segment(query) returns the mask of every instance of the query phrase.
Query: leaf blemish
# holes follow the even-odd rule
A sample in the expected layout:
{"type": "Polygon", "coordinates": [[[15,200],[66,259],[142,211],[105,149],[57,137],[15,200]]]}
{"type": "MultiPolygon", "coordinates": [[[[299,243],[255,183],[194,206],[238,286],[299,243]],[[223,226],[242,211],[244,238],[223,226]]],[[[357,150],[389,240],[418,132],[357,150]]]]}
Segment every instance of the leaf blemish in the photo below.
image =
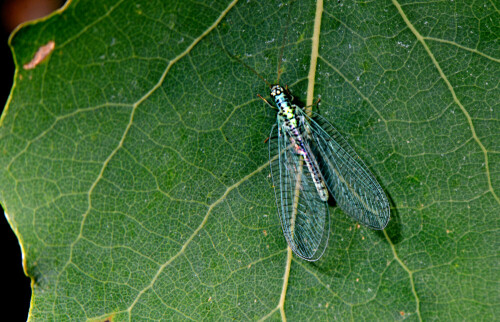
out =
{"type": "Polygon", "coordinates": [[[40,47],[35,54],[32,60],[28,63],[23,65],[23,69],[28,70],[33,69],[39,64],[54,50],[55,46],[55,42],[51,40],[47,44],[40,47]]]}

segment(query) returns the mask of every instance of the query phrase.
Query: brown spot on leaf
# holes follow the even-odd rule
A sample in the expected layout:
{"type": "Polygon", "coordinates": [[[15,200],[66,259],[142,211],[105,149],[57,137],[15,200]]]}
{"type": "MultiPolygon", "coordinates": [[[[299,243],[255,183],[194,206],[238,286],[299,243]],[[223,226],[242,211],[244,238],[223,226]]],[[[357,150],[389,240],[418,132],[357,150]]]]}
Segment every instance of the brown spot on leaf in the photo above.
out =
{"type": "Polygon", "coordinates": [[[40,47],[36,53],[31,61],[23,66],[24,70],[29,70],[34,68],[40,63],[54,50],[55,46],[55,42],[54,41],[50,41],[45,45],[40,47]]]}

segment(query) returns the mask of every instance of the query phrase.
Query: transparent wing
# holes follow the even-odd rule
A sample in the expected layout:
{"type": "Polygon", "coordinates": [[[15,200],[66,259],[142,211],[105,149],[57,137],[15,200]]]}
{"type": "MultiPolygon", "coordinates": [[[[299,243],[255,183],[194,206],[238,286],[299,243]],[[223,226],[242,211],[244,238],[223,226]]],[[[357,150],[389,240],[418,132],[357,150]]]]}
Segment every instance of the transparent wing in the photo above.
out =
{"type": "Polygon", "coordinates": [[[271,170],[275,192],[278,211],[283,231],[290,248],[300,257],[306,260],[313,261],[318,260],[323,254],[328,242],[329,232],[329,215],[327,202],[321,200],[307,167],[302,160],[302,156],[297,154],[288,134],[279,124],[274,126],[271,132],[269,143],[269,147],[271,170]]]}
{"type": "Polygon", "coordinates": [[[380,185],[354,150],[334,127],[320,115],[313,113],[313,118],[308,117],[301,109],[297,108],[298,113],[307,121],[303,122],[310,141],[310,146],[318,161],[320,169],[329,190],[332,194],[338,205],[343,210],[359,222],[373,229],[385,229],[390,217],[390,206],[387,198],[380,185]]]}

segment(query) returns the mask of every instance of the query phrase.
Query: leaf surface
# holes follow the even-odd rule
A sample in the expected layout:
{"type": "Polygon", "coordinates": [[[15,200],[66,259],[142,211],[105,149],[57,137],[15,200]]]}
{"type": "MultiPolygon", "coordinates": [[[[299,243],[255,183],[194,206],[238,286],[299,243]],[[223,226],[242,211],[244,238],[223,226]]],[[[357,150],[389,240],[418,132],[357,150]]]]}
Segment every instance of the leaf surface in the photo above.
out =
{"type": "Polygon", "coordinates": [[[10,223],[22,245],[27,274],[34,280],[30,320],[91,319],[258,319],[262,318],[384,320],[402,319],[493,320],[499,313],[498,233],[500,152],[500,81],[499,10],[490,1],[393,2],[324,1],[319,39],[313,37],[318,6],[309,1],[277,2],[71,1],[64,9],[43,20],[23,26],[10,39],[17,70],[11,96],[2,116],[0,131],[0,200],[10,223]],[[314,264],[295,258],[289,263],[286,245],[279,223],[269,173],[267,146],[264,142],[275,120],[275,114],[255,94],[268,97],[268,88],[256,73],[270,82],[288,84],[293,95],[305,103],[307,97],[321,97],[319,110],[345,137],[370,168],[390,198],[393,213],[387,230],[379,232],[360,227],[338,208],[331,208],[331,241],[323,258],[314,264]],[[316,72],[310,76],[313,43],[319,47],[316,72]],[[36,51],[43,46],[44,56],[34,61],[36,51]],[[314,80],[314,93],[307,88],[314,80]]]}

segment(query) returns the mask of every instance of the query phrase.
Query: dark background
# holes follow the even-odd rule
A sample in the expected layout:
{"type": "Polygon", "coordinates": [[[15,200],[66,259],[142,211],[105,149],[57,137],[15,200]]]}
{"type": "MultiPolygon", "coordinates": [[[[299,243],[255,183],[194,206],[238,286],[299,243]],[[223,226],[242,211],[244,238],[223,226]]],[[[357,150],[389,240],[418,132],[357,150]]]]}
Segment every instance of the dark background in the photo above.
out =
{"type": "MultiPolygon", "coordinates": [[[[10,227],[4,215],[3,209],[0,208],[0,234],[2,249],[3,250],[2,257],[1,273],[2,281],[1,293],[2,297],[2,313],[6,321],[26,321],[28,316],[31,295],[30,280],[24,273],[22,265],[22,257],[21,250],[17,238],[10,227]]],[[[0,111],[2,111],[7,101],[12,85],[14,70],[14,66],[11,52],[8,43],[9,36],[16,26],[25,21],[32,20],[47,15],[61,6],[64,1],[60,0],[0,0],[0,18],[1,22],[0,41],[0,111]]],[[[10,187],[2,187],[6,190],[10,187]]]]}

